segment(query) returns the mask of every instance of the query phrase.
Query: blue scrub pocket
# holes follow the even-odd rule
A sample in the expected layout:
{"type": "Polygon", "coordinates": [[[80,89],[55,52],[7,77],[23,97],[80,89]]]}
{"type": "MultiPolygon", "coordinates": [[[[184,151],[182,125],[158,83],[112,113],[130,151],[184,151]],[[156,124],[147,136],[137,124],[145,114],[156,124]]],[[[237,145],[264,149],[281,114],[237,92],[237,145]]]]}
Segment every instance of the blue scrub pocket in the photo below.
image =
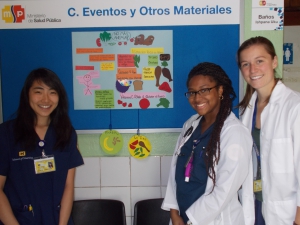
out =
{"type": "Polygon", "coordinates": [[[16,218],[20,225],[29,225],[33,224],[34,218],[34,216],[32,212],[30,211],[26,211],[22,210],[22,211],[15,210],[13,211],[16,218]]]}

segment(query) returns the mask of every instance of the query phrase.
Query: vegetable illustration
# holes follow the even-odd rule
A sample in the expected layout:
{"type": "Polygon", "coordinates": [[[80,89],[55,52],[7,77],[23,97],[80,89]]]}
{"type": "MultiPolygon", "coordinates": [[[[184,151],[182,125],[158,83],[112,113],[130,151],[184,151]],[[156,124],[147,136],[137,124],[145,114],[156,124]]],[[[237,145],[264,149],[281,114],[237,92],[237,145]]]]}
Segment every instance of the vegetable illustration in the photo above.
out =
{"type": "Polygon", "coordinates": [[[139,55],[135,55],[133,59],[134,59],[134,64],[138,69],[139,67],[139,65],[138,65],[140,62],[140,56],[139,55]]]}
{"type": "Polygon", "coordinates": [[[150,105],[150,103],[148,99],[144,98],[140,100],[139,103],[140,107],[143,109],[147,109],[150,105]]]}
{"type": "Polygon", "coordinates": [[[155,69],[156,84],[157,88],[159,85],[159,81],[161,74],[162,70],[160,66],[157,66],[155,69]]]}
{"type": "Polygon", "coordinates": [[[110,40],[111,40],[111,34],[105,31],[102,33],[100,33],[100,37],[101,41],[106,42],[110,40]]]}
{"type": "Polygon", "coordinates": [[[168,63],[165,61],[163,61],[161,65],[164,67],[168,66],[168,63]]]}
{"type": "Polygon", "coordinates": [[[162,90],[170,93],[172,90],[167,82],[163,82],[159,87],[159,90],[162,90]]]}
{"type": "Polygon", "coordinates": [[[168,99],[164,98],[160,98],[159,101],[160,101],[158,105],[157,103],[157,107],[161,106],[161,104],[164,108],[168,108],[170,103],[168,99]]]}

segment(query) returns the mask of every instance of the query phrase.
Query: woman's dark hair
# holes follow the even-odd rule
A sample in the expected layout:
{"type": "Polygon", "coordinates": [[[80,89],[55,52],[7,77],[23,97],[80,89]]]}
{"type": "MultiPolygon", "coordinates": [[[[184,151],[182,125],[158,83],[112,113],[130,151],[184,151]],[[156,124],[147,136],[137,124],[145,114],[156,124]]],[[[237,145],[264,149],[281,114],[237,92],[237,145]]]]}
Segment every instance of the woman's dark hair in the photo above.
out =
{"type": "MultiPolygon", "coordinates": [[[[241,52],[250,47],[254,45],[262,45],[265,49],[268,54],[274,59],[276,55],[276,52],[274,46],[270,40],[266,38],[261,36],[256,36],[258,37],[253,37],[243,42],[241,46],[239,48],[237,52],[237,62],[240,69],[241,67],[241,62],[240,60],[241,52]]],[[[249,105],[249,103],[253,93],[254,93],[255,89],[248,84],[247,83],[246,91],[244,97],[241,102],[236,106],[239,108],[240,108],[240,114],[243,115],[246,109],[249,105]]],[[[279,80],[278,78],[276,82],[279,80]]],[[[275,70],[274,73],[275,75],[275,70]]],[[[269,100],[268,98],[267,101],[269,100]]]]}
{"type": "Polygon", "coordinates": [[[68,101],[66,92],[63,85],[60,80],[58,76],[52,71],[48,69],[44,68],[39,68],[30,72],[30,73],[26,79],[20,95],[20,99],[19,106],[17,112],[16,121],[14,129],[16,140],[18,142],[27,150],[33,149],[37,142],[38,136],[35,131],[35,125],[37,117],[30,105],[29,98],[29,91],[34,82],[34,81],[41,82],[53,89],[57,92],[59,99],[58,104],[55,110],[50,114],[51,124],[53,125],[56,136],[56,142],[54,146],[55,149],[65,147],[69,143],[73,129],[68,114],[68,101]]]}
{"type": "Polygon", "coordinates": [[[232,110],[232,105],[233,101],[236,97],[235,91],[232,86],[232,82],[226,73],[220,66],[213,63],[207,62],[203,62],[194,67],[190,72],[188,76],[187,83],[187,88],[192,77],[200,75],[209,77],[216,82],[217,87],[223,86],[223,99],[221,100],[220,109],[217,115],[211,137],[206,148],[206,153],[207,157],[205,162],[208,175],[213,181],[213,190],[216,183],[216,175],[214,167],[218,164],[220,157],[220,136],[222,128],[226,119],[230,114],[232,110]]]}

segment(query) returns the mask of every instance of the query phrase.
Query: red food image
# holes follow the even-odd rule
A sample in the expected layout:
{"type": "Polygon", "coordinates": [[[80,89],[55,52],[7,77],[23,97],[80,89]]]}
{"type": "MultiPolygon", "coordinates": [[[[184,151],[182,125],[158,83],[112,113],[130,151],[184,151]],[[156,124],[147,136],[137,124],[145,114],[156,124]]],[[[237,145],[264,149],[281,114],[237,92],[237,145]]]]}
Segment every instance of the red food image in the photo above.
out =
{"type": "Polygon", "coordinates": [[[170,93],[172,90],[167,82],[163,82],[159,87],[159,90],[162,90],[170,93]]]}
{"type": "Polygon", "coordinates": [[[118,45],[122,45],[122,42],[118,42],[118,45]]]}
{"type": "Polygon", "coordinates": [[[122,104],[123,102],[120,100],[118,100],[118,104],[122,104]]]}
{"type": "Polygon", "coordinates": [[[143,109],[147,109],[150,105],[150,103],[148,99],[144,98],[140,100],[139,103],[140,107],[143,109]]]}
{"type": "Polygon", "coordinates": [[[132,103],[129,103],[128,107],[132,107],[132,103]]]}
{"type": "Polygon", "coordinates": [[[100,47],[101,47],[101,39],[99,38],[97,38],[96,41],[97,46],[100,47]]]}
{"type": "Polygon", "coordinates": [[[127,45],[127,42],[124,42],[124,45],[127,45]]]}
{"type": "Polygon", "coordinates": [[[134,38],[132,38],[131,37],[130,42],[133,42],[134,40],[134,38]]]}
{"type": "Polygon", "coordinates": [[[126,101],[125,103],[124,101],[122,104],[123,107],[126,107],[127,105],[126,101]]]}
{"type": "Polygon", "coordinates": [[[137,140],[133,142],[132,141],[131,145],[137,145],[138,144],[138,140],[137,140]]]}
{"type": "Polygon", "coordinates": [[[130,144],[129,146],[133,151],[136,147],[134,145],[130,144]]]}

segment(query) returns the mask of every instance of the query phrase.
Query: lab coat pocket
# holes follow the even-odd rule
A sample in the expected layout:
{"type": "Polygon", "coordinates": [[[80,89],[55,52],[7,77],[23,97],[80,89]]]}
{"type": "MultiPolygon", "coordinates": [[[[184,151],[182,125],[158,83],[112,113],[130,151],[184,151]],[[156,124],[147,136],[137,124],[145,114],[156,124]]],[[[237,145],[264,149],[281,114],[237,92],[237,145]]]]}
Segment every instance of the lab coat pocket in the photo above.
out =
{"type": "Polygon", "coordinates": [[[271,142],[271,147],[269,155],[270,155],[270,170],[274,173],[289,173],[294,171],[293,164],[294,166],[293,159],[293,150],[292,139],[290,138],[283,138],[279,139],[273,139],[271,142]]]}
{"type": "Polygon", "coordinates": [[[296,199],[291,199],[293,200],[281,201],[276,201],[274,202],[274,206],[276,210],[276,215],[277,213],[278,217],[273,219],[275,220],[270,224],[280,224],[277,222],[281,221],[283,225],[286,221],[290,221],[292,225],[292,221],[294,220],[296,211],[297,204],[296,203],[296,199]]]}
{"type": "Polygon", "coordinates": [[[222,215],[220,213],[220,215],[216,217],[213,224],[216,225],[223,225],[224,224],[222,219],[222,215]]]}

